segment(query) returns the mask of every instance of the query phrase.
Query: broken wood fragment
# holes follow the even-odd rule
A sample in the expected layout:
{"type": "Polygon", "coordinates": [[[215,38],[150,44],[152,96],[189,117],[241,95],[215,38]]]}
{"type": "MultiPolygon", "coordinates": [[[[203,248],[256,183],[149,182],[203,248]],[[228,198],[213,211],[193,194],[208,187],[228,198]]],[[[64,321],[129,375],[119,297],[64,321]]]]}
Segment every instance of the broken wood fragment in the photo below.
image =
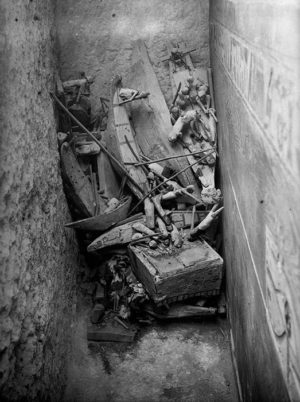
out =
{"type": "Polygon", "coordinates": [[[94,81],[94,77],[90,76],[87,76],[84,78],[77,79],[65,81],[62,84],[62,86],[64,90],[69,89],[73,87],[82,87],[80,86],[87,84],[85,83],[92,84],[94,81]]]}
{"type": "Polygon", "coordinates": [[[161,320],[176,319],[186,318],[193,317],[193,318],[207,316],[212,316],[216,314],[217,309],[210,307],[204,307],[188,305],[174,305],[169,308],[169,310],[165,312],[157,312],[150,308],[145,307],[145,311],[150,315],[156,318],[161,320]]]}
{"type": "Polygon", "coordinates": [[[204,220],[200,222],[199,225],[190,232],[188,238],[191,241],[195,239],[199,234],[199,233],[204,231],[208,229],[212,223],[214,221],[224,208],[225,207],[222,207],[217,210],[218,204],[215,204],[204,220]]]}
{"type": "Polygon", "coordinates": [[[90,341],[115,342],[133,342],[136,334],[136,330],[130,328],[126,329],[115,321],[111,323],[109,322],[99,326],[95,325],[88,324],[87,331],[87,340],[90,341]]]}
{"type": "Polygon", "coordinates": [[[146,235],[151,235],[149,236],[156,235],[156,233],[152,230],[147,227],[147,226],[140,222],[135,222],[134,224],[133,222],[132,228],[137,231],[146,235]]]}
{"type": "Polygon", "coordinates": [[[115,316],[114,319],[114,320],[124,327],[125,329],[129,329],[128,325],[125,324],[119,317],[115,316]]]}

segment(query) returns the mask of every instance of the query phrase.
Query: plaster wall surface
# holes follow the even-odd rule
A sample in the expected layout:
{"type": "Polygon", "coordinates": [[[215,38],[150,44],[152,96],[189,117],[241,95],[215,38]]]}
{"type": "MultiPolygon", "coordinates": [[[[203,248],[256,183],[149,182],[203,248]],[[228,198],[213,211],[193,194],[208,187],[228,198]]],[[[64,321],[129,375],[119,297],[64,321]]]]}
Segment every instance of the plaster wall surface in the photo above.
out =
{"type": "Polygon", "coordinates": [[[300,4],[295,1],[260,1],[248,0],[243,2],[224,0],[218,0],[210,2],[210,48],[219,126],[220,160],[225,209],[223,214],[224,242],[230,317],[243,396],[245,401],[298,401],[300,397],[300,273],[299,269],[300,213],[300,182],[299,91],[300,87],[299,70],[299,34],[300,4]]]}
{"type": "Polygon", "coordinates": [[[129,0],[125,1],[119,0],[102,1],[96,0],[85,1],[77,0],[57,1],[57,24],[60,71],[62,80],[71,79],[78,76],[80,71],[85,71],[88,75],[95,75],[95,82],[92,86],[92,101],[99,101],[99,96],[110,97],[110,80],[115,73],[122,74],[124,85],[130,74],[132,47],[134,41],[141,38],[145,42],[162,90],[170,105],[172,96],[168,62],[162,63],[160,59],[167,58],[167,45],[173,43],[186,44],[188,48],[194,48],[198,50],[192,53],[193,61],[204,66],[208,66],[209,60],[208,33],[208,0],[167,0],[163,1],[159,0],[129,0]]]}
{"type": "Polygon", "coordinates": [[[65,379],[65,363],[72,313],[76,267],[78,263],[77,247],[73,232],[64,229],[63,223],[69,218],[61,181],[57,146],[55,118],[49,92],[53,87],[53,77],[56,65],[54,54],[55,35],[53,2],[49,0],[41,2],[29,0],[0,1],[1,91],[1,137],[0,244],[0,324],[0,400],[7,400],[60,400],[65,379]]]}

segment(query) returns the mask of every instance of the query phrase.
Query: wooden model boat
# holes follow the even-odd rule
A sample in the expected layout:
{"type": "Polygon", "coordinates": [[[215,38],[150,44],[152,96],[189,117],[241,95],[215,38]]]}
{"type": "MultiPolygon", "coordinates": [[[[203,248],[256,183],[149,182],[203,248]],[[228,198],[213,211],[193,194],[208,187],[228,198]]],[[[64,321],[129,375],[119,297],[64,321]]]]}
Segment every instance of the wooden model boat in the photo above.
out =
{"type": "MultiPolygon", "coordinates": [[[[196,110],[199,114],[204,124],[210,132],[210,143],[206,141],[201,141],[199,142],[192,138],[192,132],[188,127],[184,127],[184,123],[183,118],[179,117],[170,133],[170,138],[182,132],[183,136],[181,141],[184,145],[184,150],[190,163],[191,164],[197,161],[196,160],[195,156],[189,155],[193,152],[198,151],[202,151],[201,157],[208,153],[211,148],[216,142],[216,126],[215,119],[211,114],[207,117],[199,103],[193,102],[189,100],[184,108],[184,112],[196,110]]],[[[193,79],[195,83],[202,83],[206,85],[208,81],[206,69],[202,68],[195,68],[192,62],[189,52],[178,48],[178,50],[181,54],[182,62],[176,63],[173,57],[168,58],[174,97],[180,84],[181,88],[179,96],[184,97],[184,92],[188,85],[188,80],[193,79]]],[[[215,162],[216,154],[214,151],[207,159],[208,163],[196,165],[194,164],[192,168],[195,174],[200,181],[203,187],[209,188],[207,187],[215,188],[215,162]]],[[[202,126],[200,129],[202,135],[205,136],[205,131],[202,126]]],[[[177,101],[180,106],[180,99],[177,101]]]]}
{"type": "Polygon", "coordinates": [[[93,196],[93,190],[90,182],[88,178],[84,173],[81,168],[70,146],[67,142],[64,142],[61,147],[61,156],[62,174],[64,181],[65,186],[67,190],[66,193],[69,199],[72,204],[76,209],[79,215],[83,217],[90,217],[94,215],[95,207],[93,196]]]}
{"type": "MultiPolygon", "coordinates": [[[[119,96],[119,92],[121,88],[121,76],[117,76],[113,79],[111,88],[112,94],[112,105],[109,113],[107,134],[106,141],[108,147],[113,154],[123,163],[128,162],[136,163],[139,159],[139,155],[140,151],[137,146],[135,139],[135,134],[131,125],[125,105],[123,106],[118,104],[122,101],[119,96]]],[[[142,168],[131,165],[127,165],[127,169],[130,175],[138,186],[136,186],[130,181],[127,183],[130,188],[137,198],[141,199],[148,188],[146,175],[142,168]]]]}
{"type": "MultiPolygon", "coordinates": [[[[100,152],[97,156],[94,156],[97,168],[97,174],[91,170],[91,174],[93,177],[90,182],[88,178],[80,168],[80,161],[78,161],[71,149],[70,145],[66,144],[63,148],[68,148],[69,152],[73,154],[72,159],[72,166],[76,166],[81,172],[81,181],[86,184],[83,188],[87,190],[89,195],[89,201],[92,197],[93,208],[89,218],[83,219],[66,224],[65,226],[70,228],[87,231],[104,231],[126,218],[132,201],[132,196],[126,196],[121,199],[119,205],[115,208],[111,208],[111,210],[107,210],[108,207],[107,202],[112,199],[116,200],[119,198],[120,188],[120,183],[111,165],[109,158],[104,152],[100,152]],[[94,211],[98,213],[95,216],[94,211]]],[[[70,173],[74,174],[74,170],[70,173]]],[[[93,161],[89,159],[91,163],[93,161]]]]}
{"type": "MultiPolygon", "coordinates": [[[[87,251],[90,252],[98,251],[107,247],[119,245],[126,245],[131,242],[134,231],[132,227],[133,224],[138,222],[145,223],[147,217],[143,216],[138,218],[133,222],[127,223],[111,229],[98,237],[88,246],[87,251]]],[[[192,211],[173,211],[171,214],[171,219],[175,226],[179,229],[185,228],[191,226],[192,220],[192,211]]],[[[196,211],[194,218],[194,224],[196,225],[200,222],[207,216],[208,212],[206,211],[196,211]]]]}
{"type": "Polygon", "coordinates": [[[125,219],[129,211],[130,205],[133,197],[127,196],[121,203],[117,208],[107,213],[103,213],[89,218],[73,222],[66,224],[65,227],[81,230],[88,231],[104,231],[108,229],[112,226],[125,219]]]}
{"type": "MultiPolygon", "coordinates": [[[[131,70],[131,75],[128,82],[131,87],[150,94],[146,101],[135,102],[131,102],[127,107],[130,112],[136,136],[136,140],[145,156],[151,159],[157,159],[173,155],[175,156],[183,153],[182,148],[180,144],[171,144],[166,137],[172,128],[170,120],[170,114],[155,73],[148,56],[147,50],[143,41],[139,40],[135,44],[132,57],[133,63],[131,70]]],[[[195,196],[200,197],[200,190],[196,184],[194,174],[190,168],[178,176],[181,185],[185,187],[191,184],[195,185],[195,196]]],[[[167,166],[178,172],[189,165],[187,158],[183,158],[173,159],[167,162],[162,163],[163,166],[167,166]]]]}

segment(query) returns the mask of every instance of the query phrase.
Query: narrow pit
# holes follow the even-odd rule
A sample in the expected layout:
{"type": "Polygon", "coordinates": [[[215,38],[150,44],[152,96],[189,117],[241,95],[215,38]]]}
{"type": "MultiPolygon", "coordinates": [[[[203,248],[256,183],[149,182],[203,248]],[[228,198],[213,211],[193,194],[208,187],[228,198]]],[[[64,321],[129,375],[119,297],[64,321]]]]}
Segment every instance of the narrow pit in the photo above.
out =
{"type": "MultiPolygon", "coordinates": [[[[1,218],[1,298],[0,389],[1,401],[61,401],[300,401],[299,296],[299,146],[299,35],[297,29],[300,5],[294,1],[276,2],[250,0],[242,4],[231,0],[103,1],[67,0],[63,2],[18,1],[1,5],[2,31],[1,35],[3,86],[1,133],[1,199],[3,207],[1,218]],[[63,110],[57,100],[63,103],[116,158],[132,162],[194,152],[203,144],[208,150],[217,145],[215,175],[207,156],[200,170],[190,168],[179,176],[181,186],[194,185],[194,191],[174,200],[174,188],[164,186],[158,174],[149,174],[149,168],[135,168],[134,179],[140,186],[124,180],[123,167],[132,168],[132,164],[117,166],[91,139],[63,110]],[[136,219],[127,221],[121,241],[110,240],[111,247],[100,247],[112,231],[112,219],[116,224],[134,214],[148,212],[147,225],[151,226],[152,199],[129,213],[144,193],[159,184],[165,191],[153,193],[166,209],[174,211],[166,216],[156,207],[166,225],[170,218],[180,228],[166,247],[161,237],[152,248],[140,244],[136,219]],[[196,227],[215,204],[224,209],[208,228],[197,233],[193,242],[187,241],[193,219],[196,227]],[[109,205],[114,215],[93,222],[77,221],[103,212],[109,205]],[[167,320],[167,315],[182,313],[188,314],[197,309],[198,317],[167,320]],[[203,191],[213,178],[222,195],[203,191]],[[144,287],[130,286],[129,266],[144,287]],[[182,248],[174,246],[179,239],[183,219],[185,236],[182,248]],[[188,273],[182,268],[192,259],[198,270],[188,273]],[[130,319],[120,312],[120,304],[130,305],[130,319]],[[123,202],[118,208],[108,203],[112,194],[123,202]],[[118,105],[123,91],[125,98],[138,97],[125,105],[118,105]],[[193,139],[189,149],[183,147],[192,132],[193,139]],[[99,341],[103,336],[115,338],[115,342],[99,341]],[[162,201],[159,197],[168,193],[172,200],[162,201]],[[215,139],[208,137],[213,133],[212,123],[218,132],[215,139]],[[201,203],[193,210],[192,196],[201,203]],[[176,263],[182,272],[173,278],[176,263]],[[100,330],[112,325],[108,336],[100,330]],[[101,319],[101,304],[105,305],[105,317],[101,319]],[[123,88],[138,89],[128,95],[123,88]],[[100,288],[106,288],[105,303],[100,288]],[[169,122],[171,106],[174,126],[169,122]],[[185,115],[182,120],[174,105],[185,115]],[[123,138],[121,149],[116,134],[123,138]],[[103,228],[92,232],[91,225],[103,228]],[[162,286],[162,275],[169,275],[162,286]]],[[[165,167],[162,175],[170,175],[198,159],[190,156],[161,162],[165,167]]]]}

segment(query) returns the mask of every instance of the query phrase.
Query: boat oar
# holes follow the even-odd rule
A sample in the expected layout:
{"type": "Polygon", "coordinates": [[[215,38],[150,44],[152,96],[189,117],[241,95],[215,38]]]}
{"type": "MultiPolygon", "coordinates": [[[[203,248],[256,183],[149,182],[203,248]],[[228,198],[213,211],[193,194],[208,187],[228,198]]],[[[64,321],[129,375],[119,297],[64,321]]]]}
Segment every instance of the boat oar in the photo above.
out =
{"type": "Polygon", "coordinates": [[[163,182],[159,184],[155,187],[141,199],[138,202],[131,210],[128,214],[129,215],[131,215],[144,200],[148,197],[155,191],[158,189],[167,182],[174,179],[176,177],[180,174],[187,170],[189,168],[190,168],[195,165],[201,163],[201,161],[207,158],[207,156],[208,156],[214,152],[216,151],[212,150],[207,154],[206,155],[195,162],[191,164],[190,164],[174,174],[174,175],[169,178],[168,178],[163,182]]]}
{"type": "Polygon", "coordinates": [[[176,159],[178,158],[190,156],[200,154],[204,152],[212,150],[216,151],[216,149],[215,147],[211,147],[204,150],[193,152],[189,153],[189,155],[185,154],[178,155],[166,157],[160,159],[154,160],[150,160],[143,162],[136,163],[134,162],[124,162],[125,165],[133,165],[137,167],[139,166],[148,165],[154,163],[156,163],[172,159],[176,159]]]}
{"type": "Polygon", "coordinates": [[[100,142],[79,120],[69,111],[57,97],[54,93],[50,92],[50,95],[55,101],[74,122],[85,132],[92,138],[94,142],[96,142],[104,153],[119,167],[124,174],[138,190],[142,193],[145,191],[139,186],[139,185],[130,175],[124,166],[117,158],[112,155],[105,145],[100,142]]]}

